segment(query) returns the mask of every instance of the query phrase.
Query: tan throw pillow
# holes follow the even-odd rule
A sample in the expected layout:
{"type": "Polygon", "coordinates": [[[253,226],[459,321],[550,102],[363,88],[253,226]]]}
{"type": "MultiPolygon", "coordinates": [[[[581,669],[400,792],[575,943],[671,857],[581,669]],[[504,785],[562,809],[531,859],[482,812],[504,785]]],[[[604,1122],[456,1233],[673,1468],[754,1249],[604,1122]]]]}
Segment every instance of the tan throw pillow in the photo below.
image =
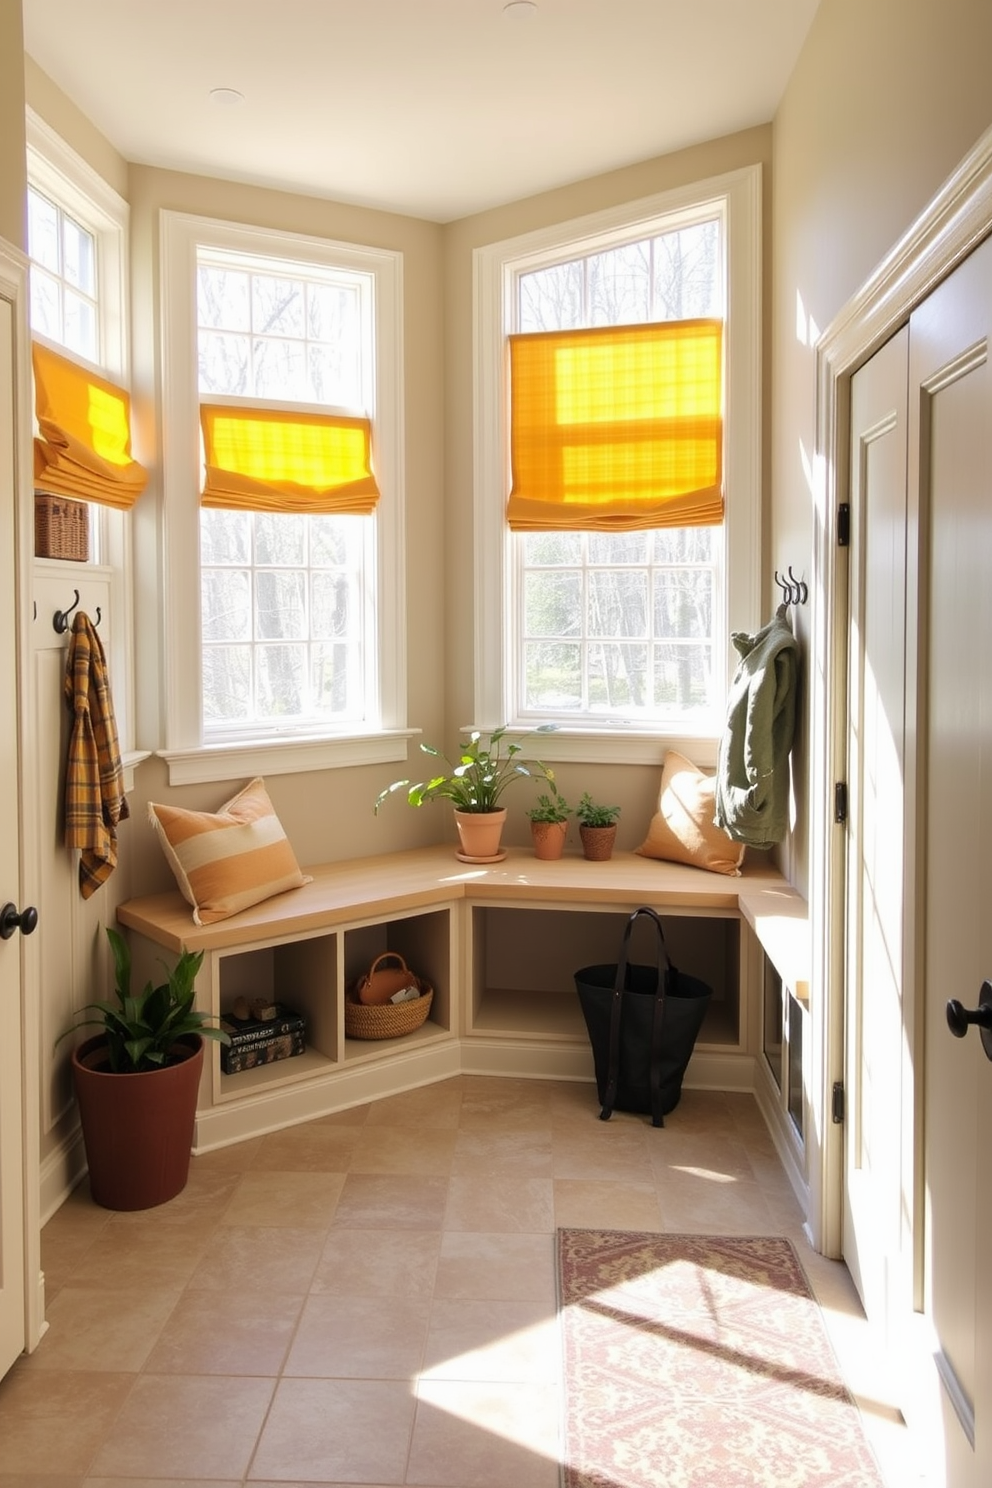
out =
{"type": "Polygon", "coordinates": [[[302,873],[261,778],[255,778],[214,814],[149,802],[149,815],[181,892],[193,908],[193,919],[199,926],[222,920],[266,899],[312,881],[302,873]]]}
{"type": "Polygon", "coordinates": [[[745,849],[714,822],[715,806],[715,780],[674,750],[668,750],[665,757],[657,812],[652,819],[645,842],[635,851],[643,856],[682,863],[738,877],[745,849]]]}

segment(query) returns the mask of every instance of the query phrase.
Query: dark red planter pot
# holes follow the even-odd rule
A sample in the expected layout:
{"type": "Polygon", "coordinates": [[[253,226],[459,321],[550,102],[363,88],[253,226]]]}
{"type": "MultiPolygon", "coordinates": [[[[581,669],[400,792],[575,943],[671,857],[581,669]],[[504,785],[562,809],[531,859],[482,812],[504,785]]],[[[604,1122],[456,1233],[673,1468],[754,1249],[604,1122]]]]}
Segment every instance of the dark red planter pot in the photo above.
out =
{"type": "Polygon", "coordinates": [[[179,1062],[159,1070],[135,1074],[110,1073],[102,1034],[84,1041],[72,1054],[72,1072],[94,1202],[111,1210],[130,1211],[154,1207],[176,1196],[187,1183],[199,1084],[203,1062],[203,1040],[194,1034],[180,1041],[186,1054],[179,1062]]]}

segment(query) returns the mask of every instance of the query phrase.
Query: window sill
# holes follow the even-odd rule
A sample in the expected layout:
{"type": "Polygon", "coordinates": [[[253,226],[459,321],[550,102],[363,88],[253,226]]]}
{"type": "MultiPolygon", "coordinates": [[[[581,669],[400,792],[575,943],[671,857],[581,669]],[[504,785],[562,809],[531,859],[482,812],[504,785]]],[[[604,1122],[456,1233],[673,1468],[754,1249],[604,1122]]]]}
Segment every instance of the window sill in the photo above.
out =
{"type": "Polygon", "coordinates": [[[137,766],[150,756],[150,751],[124,751],[121,756],[121,762],[123,773],[125,794],[132,792],[134,788],[134,773],[137,766]]]}
{"type": "Polygon", "coordinates": [[[537,734],[522,727],[513,726],[507,732],[517,743],[526,740],[525,749],[527,754],[549,762],[618,765],[662,765],[667,748],[675,748],[703,769],[716,766],[719,740],[715,735],[681,733],[674,731],[637,732],[559,727],[546,734],[537,734]]]}
{"type": "Polygon", "coordinates": [[[233,780],[243,776],[290,774],[344,767],[405,761],[407,756],[407,740],[417,734],[416,730],[394,730],[329,738],[303,738],[287,740],[230,742],[202,746],[194,749],[156,751],[168,766],[170,786],[233,780]]]}

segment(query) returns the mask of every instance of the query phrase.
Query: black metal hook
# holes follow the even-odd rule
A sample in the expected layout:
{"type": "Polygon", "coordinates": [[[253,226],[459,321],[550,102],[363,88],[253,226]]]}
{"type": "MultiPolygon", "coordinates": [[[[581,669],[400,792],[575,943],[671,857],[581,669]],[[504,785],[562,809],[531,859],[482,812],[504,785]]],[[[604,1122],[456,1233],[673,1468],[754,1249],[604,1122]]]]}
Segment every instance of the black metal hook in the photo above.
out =
{"type": "MultiPolygon", "coordinates": [[[[63,634],[69,629],[71,615],[80,603],[80,595],[78,589],[74,589],[74,602],[64,611],[56,611],[53,617],[53,627],[56,633],[63,634]]],[[[99,626],[102,616],[101,607],[97,606],[94,626],[99,626]]]]}
{"type": "Polygon", "coordinates": [[[782,592],[784,605],[806,604],[808,596],[808,587],[805,581],[795,577],[791,564],[788,569],[788,580],[782,578],[776,569],[774,576],[775,582],[782,592]]]}

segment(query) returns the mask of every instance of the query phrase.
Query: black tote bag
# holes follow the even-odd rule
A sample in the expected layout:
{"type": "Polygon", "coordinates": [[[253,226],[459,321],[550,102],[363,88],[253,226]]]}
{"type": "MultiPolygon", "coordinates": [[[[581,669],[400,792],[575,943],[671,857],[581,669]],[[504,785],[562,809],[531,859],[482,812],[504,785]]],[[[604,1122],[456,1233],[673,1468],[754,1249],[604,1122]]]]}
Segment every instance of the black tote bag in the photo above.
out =
{"type": "Polygon", "coordinates": [[[575,982],[592,1049],[602,1120],[608,1120],[614,1109],[651,1114],[653,1126],[664,1126],[663,1116],[675,1108],[681,1096],[682,1080],[713,992],[702,980],[677,971],[669,959],[660,917],[650,908],[640,908],[631,915],[623,933],[618,962],[586,967],[575,973],[575,982]],[[639,916],[647,916],[656,926],[658,958],[656,967],[628,963],[630,935],[639,916]]]}

